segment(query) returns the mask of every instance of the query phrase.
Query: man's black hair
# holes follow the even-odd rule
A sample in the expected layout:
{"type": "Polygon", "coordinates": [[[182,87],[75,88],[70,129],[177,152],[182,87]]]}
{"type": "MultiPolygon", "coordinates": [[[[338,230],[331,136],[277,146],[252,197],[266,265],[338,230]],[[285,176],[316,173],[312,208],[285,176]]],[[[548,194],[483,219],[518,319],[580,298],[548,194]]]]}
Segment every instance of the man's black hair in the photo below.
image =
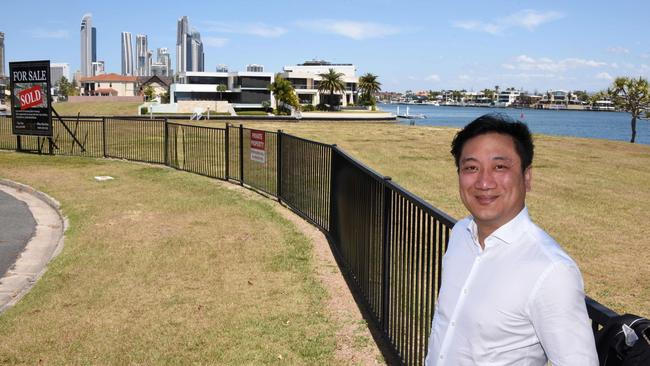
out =
{"type": "Polygon", "coordinates": [[[475,119],[458,132],[454,138],[451,145],[451,153],[454,157],[457,170],[459,167],[459,162],[464,144],[470,139],[477,136],[489,133],[498,133],[512,137],[516,151],[520,158],[522,172],[532,164],[534,149],[532,136],[526,124],[512,119],[506,115],[500,114],[486,114],[475,119]]]}

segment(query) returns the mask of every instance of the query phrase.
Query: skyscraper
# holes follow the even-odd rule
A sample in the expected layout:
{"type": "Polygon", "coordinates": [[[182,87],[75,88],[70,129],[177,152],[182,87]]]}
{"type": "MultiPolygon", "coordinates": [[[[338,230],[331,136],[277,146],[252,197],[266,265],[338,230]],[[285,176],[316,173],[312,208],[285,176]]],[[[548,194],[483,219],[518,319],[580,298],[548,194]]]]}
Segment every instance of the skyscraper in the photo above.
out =
{"type": "Polygon", "coordinates": [[[192,38],[191,48],[192,58],[192,67],[191,71],[204,71],[204,59],[203,46],[201,41],[199,32],[194,30],[193,29],[191,38],[192,38]]]}
{"type": "Polygon", "coordinates": [[[51,83],[54,87],[58,85],[62,77],[65,77],[69,82],[70,80],[69,63],[51,63],[50,66],[51,83]]]}
{"type": "Polygon", "coordinates": [[[5,69],[4,71],[5,65],[5,54],[4,37],[4,33],[0,31],[0,77],[3,77],[5,74],[5,69]]]}
{"type": "Polygon", "coordinates": [[[134,71],[133,66],[134,59],[133,59],[132,36],[130,32],[121,32],[121,65],[122,75],[133,76],[134,71]]]}
{"type": "Polygon", "coordinates": [[[169,53],[167,48],[158,48],[157,51],[157,63],[159,64],[164,65],[164,72],[162,76],[172,77],[171,61],[171,57],[169,53]]]}
{"type": "Polygon", "coordinates": [[[177,73],[182,73],[188,71],[204,71],[204,57],[203,48],[199,32],[190,29],[188,17],[184,16],[178,20],[177,27],[176,64],[177,62],[177,73]]]}
{"type": "Polygon", "coordinates": [[[139,34],[136,37],[136,76],[148,76],[149,63],[149,59],[147,35],[139,34]]]}
{"type": "Polygon", "coordinates": [[[82,19],[80,33],[80,50],[81,58],[80,67],[82,76],[92,76],[92,63],[96,61],[96,29],[92,25],[92,14],[85,14],[82,19]]]}

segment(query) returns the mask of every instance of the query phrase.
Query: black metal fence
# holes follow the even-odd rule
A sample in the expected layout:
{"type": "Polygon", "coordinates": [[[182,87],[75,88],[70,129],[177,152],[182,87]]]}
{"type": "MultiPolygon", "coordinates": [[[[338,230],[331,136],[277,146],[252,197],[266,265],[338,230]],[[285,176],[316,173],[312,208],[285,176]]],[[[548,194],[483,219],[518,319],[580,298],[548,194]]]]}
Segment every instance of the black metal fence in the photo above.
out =
{"type": "MultiPolygon", "coordinates": [[[[0,118],[0,148],[43,153],[117,158],[163,164],[182,170],[218,179],[234,181],[274,196],[327,234],[353,285],[363,298],[365,307],[401,361],[408,365],[422,365],[426,355],[427,343],[439,288],[441,263],[455,220],[393,182],[359,162],[334,145],[327,145],[280,132],[260,131],[227,124],[224,128],[204,127],[168,122],[164,119],[110,118],[63,118],[65,123],[81,144],[75,142],[59,121],[55,122],[53,139],[12,136],[10,118],[0,118]],[[251,145],[252,136],[263,141],[263,155],[251,145]]],[[[587,306],[595,333],[615,313],[588,297],[587,306]]]]}

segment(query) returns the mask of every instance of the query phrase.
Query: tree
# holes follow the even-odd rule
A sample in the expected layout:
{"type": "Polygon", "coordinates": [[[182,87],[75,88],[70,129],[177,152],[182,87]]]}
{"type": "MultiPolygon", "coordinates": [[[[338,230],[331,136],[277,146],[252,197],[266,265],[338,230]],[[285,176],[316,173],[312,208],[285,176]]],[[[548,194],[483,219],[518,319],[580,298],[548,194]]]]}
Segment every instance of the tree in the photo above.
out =
{"type": "Polygon", "coordinates": [[[155,96],[155,90],[151,85],[147,85],[144,89],[143,93],[146,101],[151,101],[155,96]]]}
{"type": "Polygon", "coordinates": [[[619,77],[614,80],[611,88],[608,89],[608,93],[615,107],[619,109],[630,113],[632,117],[631,122],[631,138],[630,142],[634,144],[636,137],[636,123],[642,112],[646,109],[646,117],[650,108],[650,93],[648,81],[642,77],[636,78],[619,77]]]}
{"type": "Polygon", "coordinates": [[[487,88],[482,91],[485,96],[486,97],[490,99],[490,100],[494,100],[495,94],[494,90],[488,89],[487,88]]]}
{"type": "Polygon", "coordinates": [[[343,73],[336,72],[334,69],[330,68],[327,73],[317,74],[322,78],[318,86],[318,91],[323,92],[328,91],[330,98],[330,110],[334,110],[334,93],[337,92],[345,93],[345,83],[343,80],[343,73]]]}
{"type": "Polygon", "coordinates": [[[227,91],[227,86],[223,84],[218,84],[216,88],[217,92],[219,92],[219,100],[222,100],[222,93],[226,91],[227,91]]]}
{"type": "Polygon", "coordinates": [[[268,88],[272,93],[276,100],[277,109],[279,113],[283,104],[289,105],[297,109],[300,107],[299,102],[297,95],[293,86],[289,81],[285,79],[278,73],[275,77],[274,81],[270,84],[269,84],[268,88]]]}
{"type": "Polygon", "coordinates": [[[77,95],[78,93],[76,89],[68,80],[65,76],[62,76],[60,80],[58,82],[59,94],[64,96],[66,97],[74,95],[77,95]]]}
{"type": "Polygon", "coordinates": [[[453,90],[451,94],[452,95],[452,99],[456,102],[460,102],[463,96],[463,94],[462,92],[457,90],[453,90]]]}
{"type": "Polygon", "coordinates": [[[367,73],[359,78],[359,90],[361,93],[361,102],[366,105],[375,106],[376,104],[375,94],[381,91],[381,83],[376,79],[378,78],[375,74],[367,73]]]}

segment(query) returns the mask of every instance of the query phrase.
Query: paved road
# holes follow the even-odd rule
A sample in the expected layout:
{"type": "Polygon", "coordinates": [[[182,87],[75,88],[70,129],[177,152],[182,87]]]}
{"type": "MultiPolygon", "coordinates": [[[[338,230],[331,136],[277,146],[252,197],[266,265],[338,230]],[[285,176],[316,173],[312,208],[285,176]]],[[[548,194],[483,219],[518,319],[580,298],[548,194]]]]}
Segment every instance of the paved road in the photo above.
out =
{"type": "Polygon", "coordinates": [[[29,208],[25,203],[0,190],[0,279],[14,263],[16,259],[23,250],[28,242],[35,233],[36,223],[29,208]]]}

